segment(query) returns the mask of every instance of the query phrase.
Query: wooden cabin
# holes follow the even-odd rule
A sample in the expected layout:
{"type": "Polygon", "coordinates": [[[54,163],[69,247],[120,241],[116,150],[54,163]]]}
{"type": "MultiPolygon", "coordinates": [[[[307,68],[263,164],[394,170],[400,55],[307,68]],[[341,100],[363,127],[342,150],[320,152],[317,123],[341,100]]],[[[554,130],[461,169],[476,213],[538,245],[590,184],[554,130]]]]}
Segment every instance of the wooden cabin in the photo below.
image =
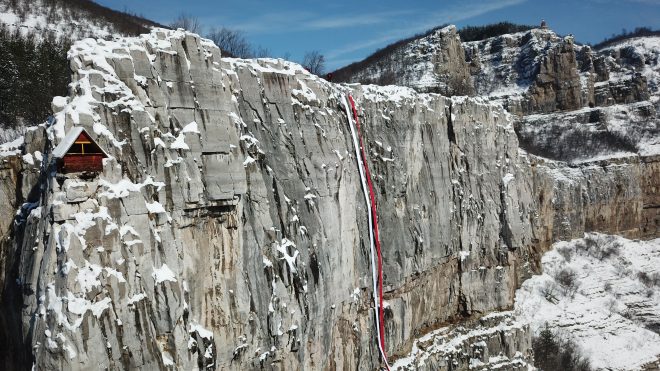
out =
{"type": "Polygon", "coordinates": [[[83,172],[101,172],[103,169],[103,159],[108,157],[107,153],[100,147],[82,127],[75,127],[70,130],[62,141],[53,152],[53,157],[57,162],[58,172],[64,173],[83,172]]]}

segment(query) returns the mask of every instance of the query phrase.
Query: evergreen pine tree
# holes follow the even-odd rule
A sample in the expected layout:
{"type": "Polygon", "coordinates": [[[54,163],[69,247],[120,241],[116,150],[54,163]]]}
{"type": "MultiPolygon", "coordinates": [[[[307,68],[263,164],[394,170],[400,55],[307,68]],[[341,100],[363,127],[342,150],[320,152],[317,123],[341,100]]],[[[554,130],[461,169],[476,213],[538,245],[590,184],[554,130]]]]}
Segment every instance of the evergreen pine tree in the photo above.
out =
{"type": "Polygon", "coordinates": [[[558,370],[559,365],[557,359],[559,352],[559,345],[555,338],[555,336],[546,324],[545,328],[539,333],[538,337],[534,338],[532,345],[535,359],[534,365],[540,369],[546,371],[551,371],[558,370]]]}
{"type": "Polygon", "coordinates": [[[12,44],[10,38],[10,34],[4,26],[0,31],[0,125],[4,126],[15,124],[16,107],[15,90],[18,83],[19,73],[12,50],[12,44]]]}

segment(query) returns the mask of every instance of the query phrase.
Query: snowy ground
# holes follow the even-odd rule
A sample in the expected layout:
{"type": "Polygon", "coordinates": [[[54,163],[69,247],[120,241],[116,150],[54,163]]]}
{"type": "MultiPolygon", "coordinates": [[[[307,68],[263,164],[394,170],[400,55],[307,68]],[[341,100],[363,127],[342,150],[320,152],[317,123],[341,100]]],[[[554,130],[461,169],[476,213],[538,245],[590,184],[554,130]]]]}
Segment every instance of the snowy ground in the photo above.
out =
{"type": "Polygon", "coordinates": [[[49,33],[57,37],[62,37],[72,39],[76,39],[90,36],[104,38],[112,35],[115,31],[110,23],[97,20],[81,11],[80,14],[73,14],[71,10],[65,7],[52,7],[43,0],[31,0],[30,9],[24,17],[16,13],[7,0],[0,0],[0,22],[7,26],[11,30],[19,29],[23,34],[30,33],[37,34],[37,38],[49,33]]]}
{"type": "Polygon", "coordinates": [[[598,234],[587,234],[584,238],[555,244],[553,250],[546,253],[542,260],[544,274],[532,278],[523,283],[516,295],[515,311],[518,319],[529,322],[535,333],[546,324],[554,331],[571,338],[581,347],[584,355],[589,358],[594,369],[620,370],[634,370],[660,359],[660,290],[660,239],[648,241],[631,241],[621,237],[598,234]]]}
{"type": "Polygon", "coordinates": [[[25,137],[21,136],[11,141],[0,144],[0,158],[3,157],[12,156],[17,155],[21,153],[21,148],[24,142],[24,138],[25,137]]]}

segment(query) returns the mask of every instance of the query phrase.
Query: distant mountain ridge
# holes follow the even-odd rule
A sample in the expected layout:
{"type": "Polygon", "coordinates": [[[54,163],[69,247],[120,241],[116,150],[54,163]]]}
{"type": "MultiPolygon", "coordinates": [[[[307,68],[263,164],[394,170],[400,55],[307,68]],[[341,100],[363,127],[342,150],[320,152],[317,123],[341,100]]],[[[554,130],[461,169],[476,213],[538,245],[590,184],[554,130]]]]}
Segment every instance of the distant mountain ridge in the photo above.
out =
{"type": "MultiPolygon", "coordinates": [[[[387,55],[394,53],[407,45],[430,36],[449,25],[445,24],[410,37],[399,40],[384,47],[378,50],[361,61],[355,62],[347,66],[340,68],[333,72],[333,80],[340,82],[348,82],[354,71],[358,70],[381,59],[387,55]]],[[[484,39],[501,35],[530,30],[534,26],[516,24],[509,22],[501,22],[482,26],[467,26],[457,31],[463,42],[484,40],[484,39]]]]}

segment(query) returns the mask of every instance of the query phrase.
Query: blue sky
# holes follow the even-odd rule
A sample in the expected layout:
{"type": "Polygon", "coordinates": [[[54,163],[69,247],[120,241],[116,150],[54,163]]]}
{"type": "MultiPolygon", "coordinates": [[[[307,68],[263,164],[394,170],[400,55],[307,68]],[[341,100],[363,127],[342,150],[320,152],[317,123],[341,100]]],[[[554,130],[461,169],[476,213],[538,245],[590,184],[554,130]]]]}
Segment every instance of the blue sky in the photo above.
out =
{"type": "Polygon", "coordinates": [[[326,56],[328,71],[364,58],[379,48],[399,39],[410,36],[441,24],[452,23],[458,26],[486,24],[501,21],[535,25],[545,18],[551,28],[561,34],[573,33],[578,41],[595,43],[623,29],[631,30],[638,26],[647,26],[660,29],[660,0],[558,0],[552,1],[530,0],[428,0],[411,1],[391,0],[324,0],[236,0],[232,1],[212,0],[98,0],[101,4],[120,10],[129,10],[166,25],[182,11],[198,17],[207,28],[224,26],[244,31],[251,43],[267,48],[274,57],[289,55],[291,60],[300,60],[306,51],[317,50],[326,56]]]}

